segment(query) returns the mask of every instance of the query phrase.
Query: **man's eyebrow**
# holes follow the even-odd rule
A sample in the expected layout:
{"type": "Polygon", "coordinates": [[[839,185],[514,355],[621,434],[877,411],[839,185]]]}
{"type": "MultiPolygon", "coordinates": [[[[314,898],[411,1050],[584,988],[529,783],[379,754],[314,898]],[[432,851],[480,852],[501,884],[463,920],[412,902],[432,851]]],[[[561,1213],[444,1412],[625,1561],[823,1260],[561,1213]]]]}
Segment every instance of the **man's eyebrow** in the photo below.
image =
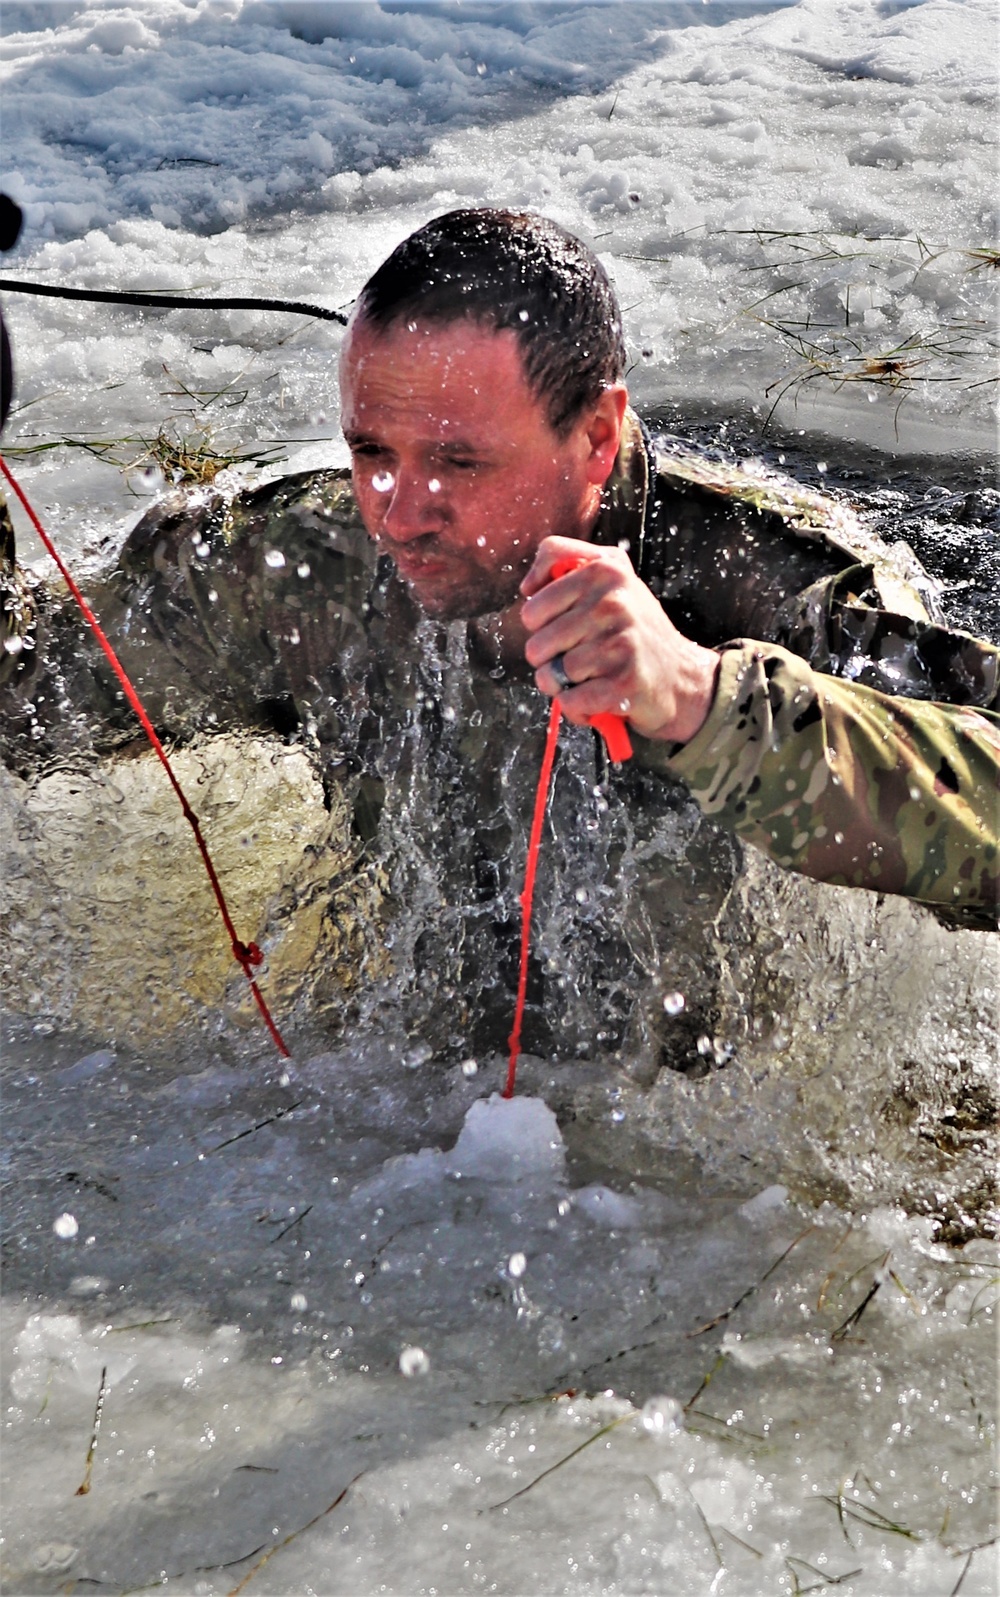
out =
{"type": "MultiPolygon", "coordinates": [[[[484,457],[491,453],[491,445],[488,441],[447,435],[439,437],[430,447],[451,454],[466,455],[484,457]]],[[[344,427],[342,431],[346,442],[352,447],[368,446],[383,447],[382,441],[375,435],[353,427],[344,427]]]]}

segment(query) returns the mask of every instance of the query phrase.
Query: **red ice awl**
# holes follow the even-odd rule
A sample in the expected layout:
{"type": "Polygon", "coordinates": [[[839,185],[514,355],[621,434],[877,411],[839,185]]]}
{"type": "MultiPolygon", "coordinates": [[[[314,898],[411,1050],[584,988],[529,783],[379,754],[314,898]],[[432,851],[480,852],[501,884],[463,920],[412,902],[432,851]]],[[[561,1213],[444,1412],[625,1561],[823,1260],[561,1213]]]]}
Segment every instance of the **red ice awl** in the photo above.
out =
{"type": "MultiPolygon", "coordinates": [[[[521,895],[522,921],[519,976],[513,1028],[509,1038],[509,1063],[503,1098],[509,1099],[513,1096],[521,1042],[521,1033],[526,997],[532,904],[541,838],[562,714],[559,697],[552,700],[546,741],[538,784],[526,859],[524,887],[521,895]]],[[[589,717],[589,723],[604,739],[609,758],[615,763],[621,763],[630,758],[633,751],[624,717],[608,712],[589,717]]],[[[580,560],[564,560],[554,567],[551,580],[556,580],[577,568],[580,560]]]]}
{"type": "Polygon", "coordinates": [[[54,546],[22,489],[1,456],[0,469],[22,504],[47,552],[54,562],[98,642],[165,771],[179,801],[183,814],[191,826],[229,938],[233,956],[242,967],[261,1015],[280,1054],[288,1059],[290,1054],[270,1013],[253,973],[253,968],[262,962],[263,956],[256,943],[245,944],[238,938],[222,888],[196,816],[174,772],[163,746],[133,685],[96,618],[54,546]]]}
{"type": "MultiPolygon", "coordinates": [[[[615,763],[622,763],[632,757],[632,747],[624,717],[610,712],[605,712],[589,718],[589,724],[603,737],[610,760],[615,763]]],[[[557,563],[553,570],[551,580],[556,580],[568,574],[579,567],[583,562],[578,559],[567,559],[557,563]]]]}

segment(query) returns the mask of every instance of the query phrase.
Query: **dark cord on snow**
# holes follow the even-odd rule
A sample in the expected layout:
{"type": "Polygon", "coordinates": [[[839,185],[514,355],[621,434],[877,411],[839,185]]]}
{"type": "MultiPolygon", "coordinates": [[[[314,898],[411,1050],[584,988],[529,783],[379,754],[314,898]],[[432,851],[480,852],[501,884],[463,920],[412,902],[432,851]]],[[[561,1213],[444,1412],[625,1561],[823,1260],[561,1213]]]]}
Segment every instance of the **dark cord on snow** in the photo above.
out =
{"type": "Polygon", "coordinates": [[[221,298],[153,293],[83,290],[0,278],[0,290],[13,293],[24,293],[44,297],[169,309],[180,308],[204,308],[234,310],[265,310],[299,314],[347,325],[348,318],[345,313],[304,303],[247,297],[221,298]]]}

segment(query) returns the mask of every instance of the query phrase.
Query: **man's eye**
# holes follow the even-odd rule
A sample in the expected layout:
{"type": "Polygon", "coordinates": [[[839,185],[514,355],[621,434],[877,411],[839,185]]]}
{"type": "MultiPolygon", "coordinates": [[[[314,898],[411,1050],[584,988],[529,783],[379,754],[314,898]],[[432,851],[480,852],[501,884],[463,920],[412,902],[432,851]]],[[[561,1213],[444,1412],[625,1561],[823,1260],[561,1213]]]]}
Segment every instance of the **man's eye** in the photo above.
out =
{"type": "Polygon", "coordinates": [[[470,471],[479,469],[482,463],[478,459],[462,456],[446,456],[447,464],[452,468],[461,471],[470,471]]]}

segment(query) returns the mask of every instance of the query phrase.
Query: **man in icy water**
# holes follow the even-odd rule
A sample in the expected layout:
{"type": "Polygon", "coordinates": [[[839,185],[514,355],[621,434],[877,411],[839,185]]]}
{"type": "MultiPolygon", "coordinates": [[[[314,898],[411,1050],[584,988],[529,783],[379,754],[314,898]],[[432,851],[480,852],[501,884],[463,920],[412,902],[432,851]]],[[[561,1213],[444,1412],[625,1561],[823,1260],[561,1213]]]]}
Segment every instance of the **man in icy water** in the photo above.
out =
{"type": "MultiPolygon", "coordinates": [[[[905,577],[844,509],[783,480],[738,473],[678,449],[659,456],[627,403],[620,313],[602,266],[581,242],[539,216],[469,209],[434,220],[398,247],[362,290],[342,346],[342,416],[353,472],[313,472],[226,500],[214,493],[177,494],[142,518],[95,603],[157,721],[174,736],[247,723],[303,740],[315,750],[327,782],[347,785],[363,842],[391,836],[386,881],[412,908],[405,959],[431,1013],[468,1041],[501,1043],[508,1018],[526,799],[537,775],[545,696],[558,693],[569,721],[553,798],[549,903],[532,990],[541,1046],[557,1023],[568,1046],[631,1046],[689,1069],[695,1037],[710,1024],[719,954],[710,933],[739,867],[738,836],[808,878],[912,898],[971,926],[996,920],[1000,651],[934,620],[913,570],[905,577]],[[604,710],[627,717],[635,760],[610,773],[587,719],[604,710]],[[684,1019],[664,1027],[663,993],[687,993],[684,1019]],[[541,1019],[554,980],[561,1018],[541,1019]],[[466,995],[475,989],[479,1020],[462,1019],[466,995]],[[552,577],[570,555],[578,569],[552,577]]],[[[89,713],[71,736],[105,749],[134,730],[70,610],[52,603],[26,641],[8,736],[9,758],[25,767],[47,749],[66,752],[66,701],[89,713]]]]}

